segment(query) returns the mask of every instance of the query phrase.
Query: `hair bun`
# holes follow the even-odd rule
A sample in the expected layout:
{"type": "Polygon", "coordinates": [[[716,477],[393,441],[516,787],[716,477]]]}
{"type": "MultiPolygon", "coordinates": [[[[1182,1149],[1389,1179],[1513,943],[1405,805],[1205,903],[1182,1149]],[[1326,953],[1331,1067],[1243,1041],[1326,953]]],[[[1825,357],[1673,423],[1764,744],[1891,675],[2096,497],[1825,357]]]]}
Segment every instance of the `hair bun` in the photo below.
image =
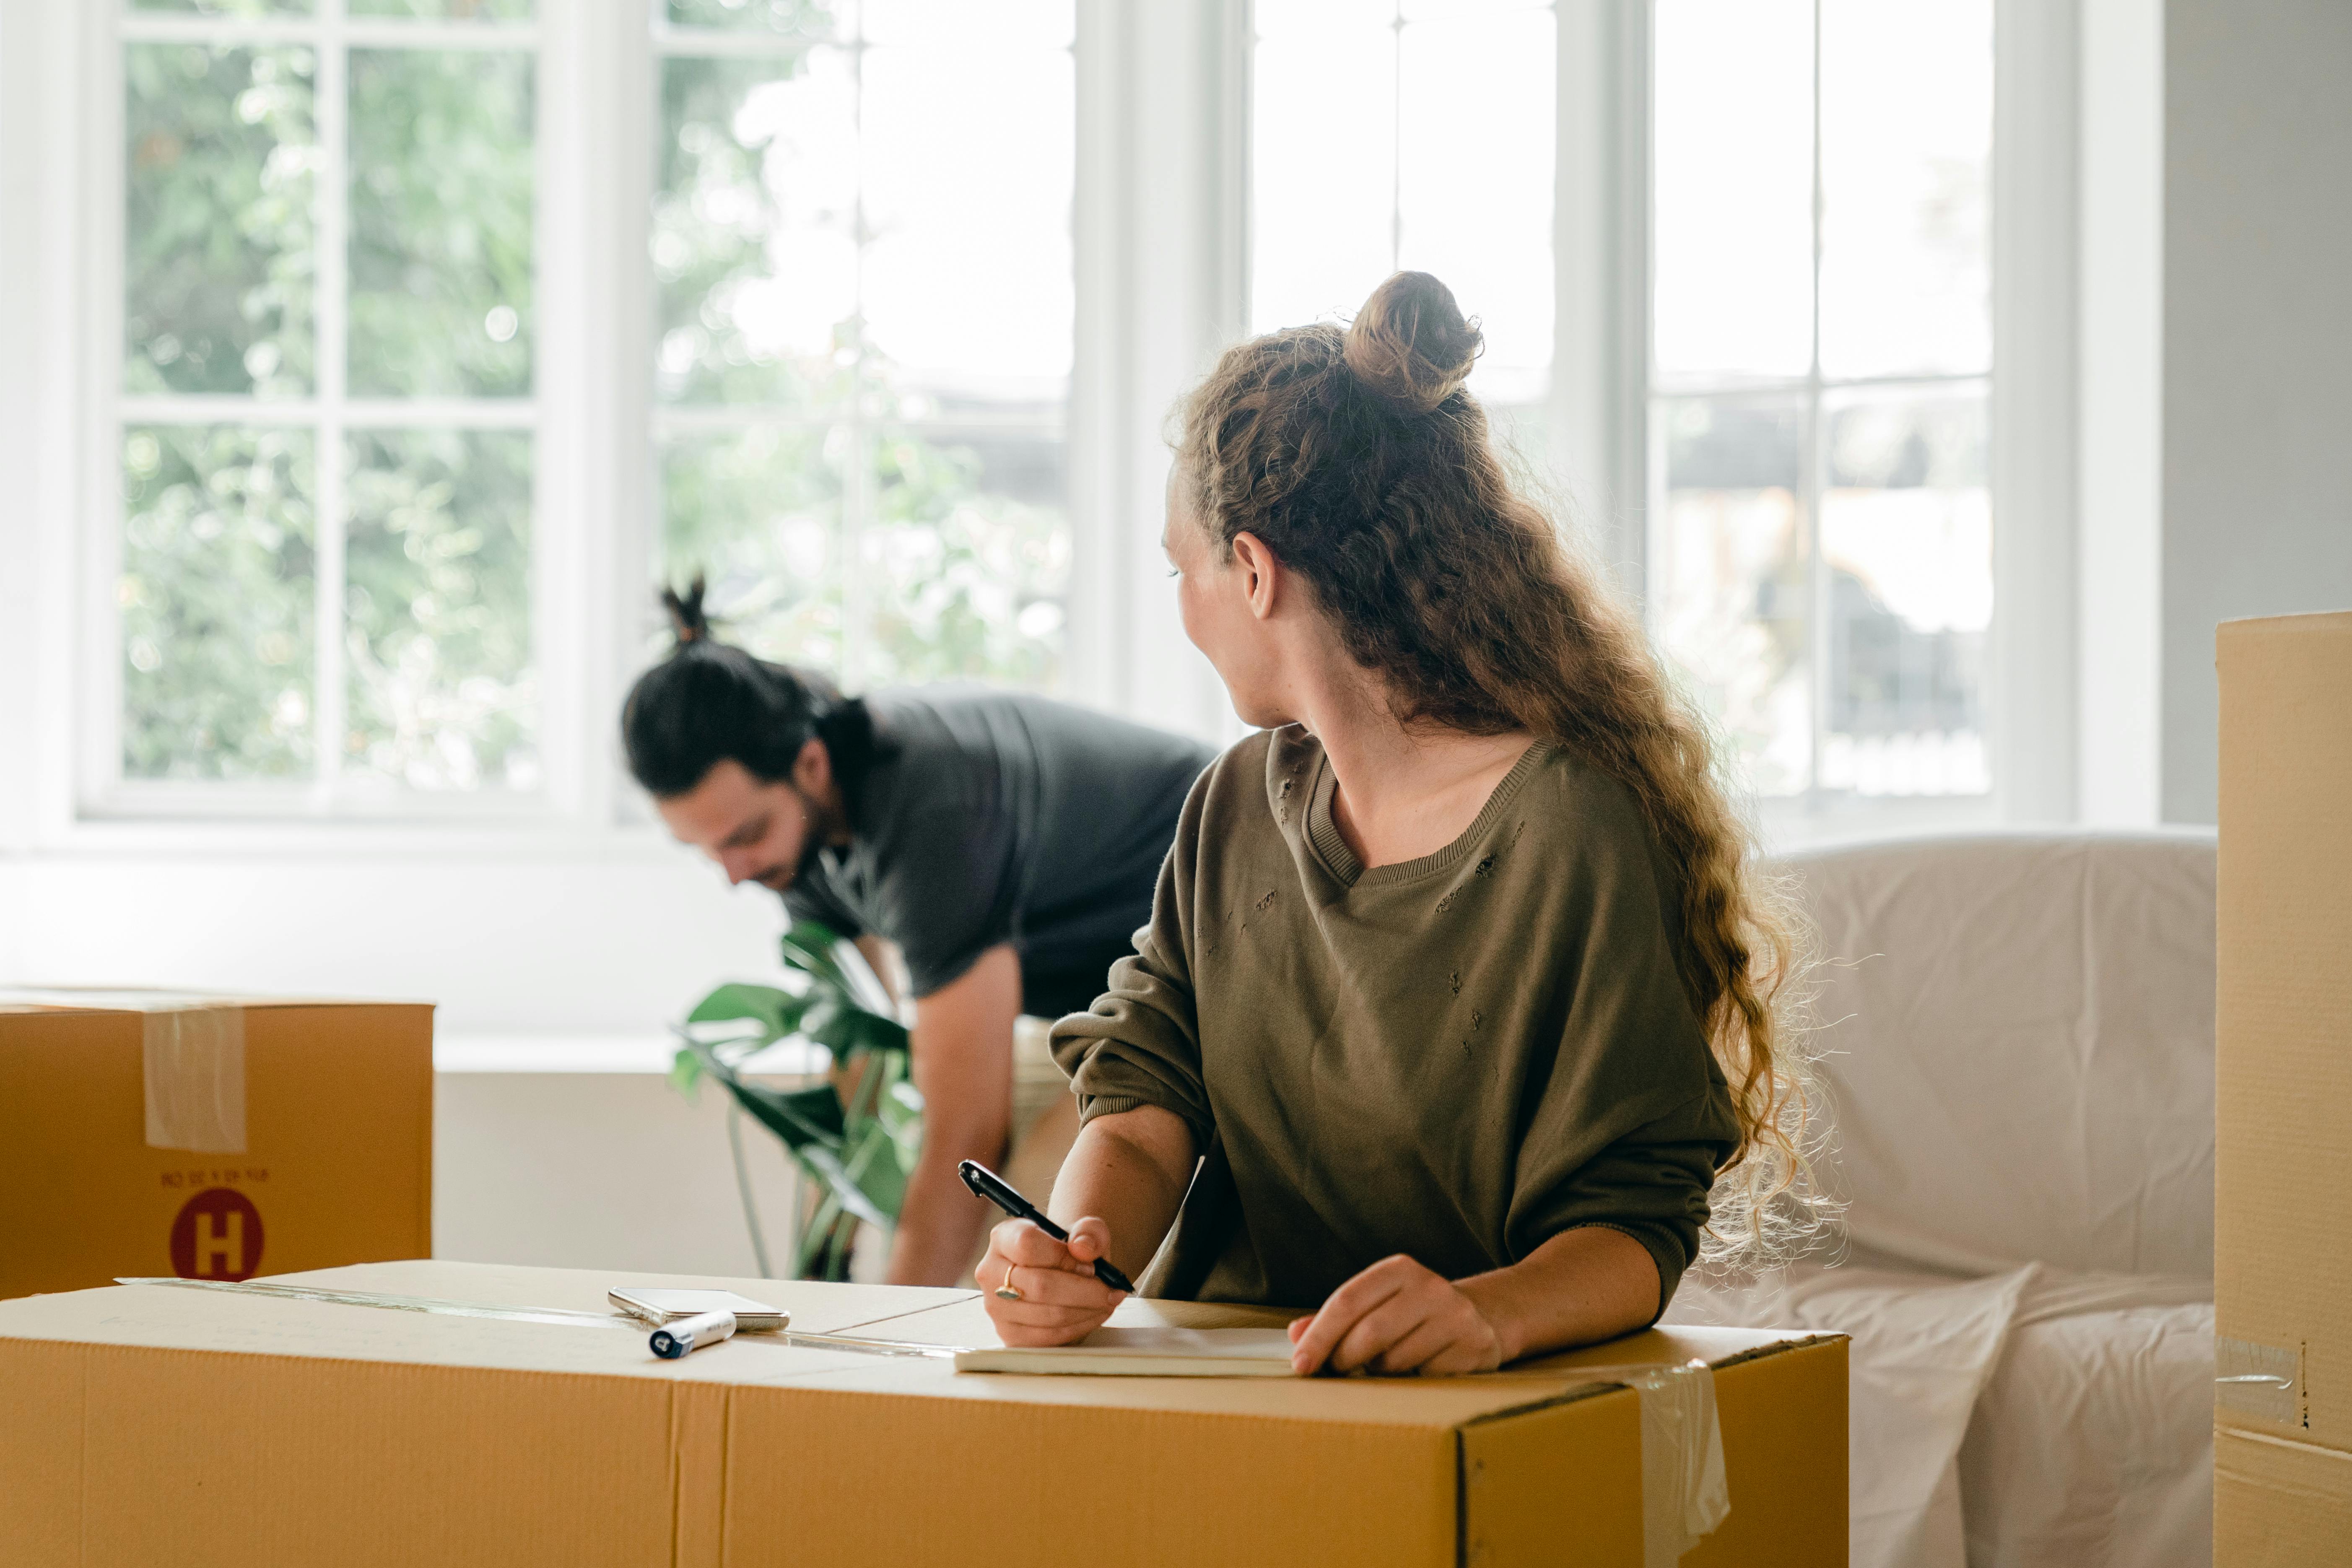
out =
{"type": "Polygon", "coordinates": [[[709,641],[711,628],[705,608],[706,584],[704,574],[698,573],[682,595],[665,585],[660,592],[661,602],[670,617],[678,648],[709,641]]]}
{"type": "Polygon", "coordinates": [[[1485,344],[1476,321],[1465,319],[1450,289],[1431,273],[1402,270],[1386,279],[1370,295],[1345,333],[1343,354],[1348,368],[1370,390],[1399,407],[1423,414],[1433,411],[1465,383],[1485,344]]]}

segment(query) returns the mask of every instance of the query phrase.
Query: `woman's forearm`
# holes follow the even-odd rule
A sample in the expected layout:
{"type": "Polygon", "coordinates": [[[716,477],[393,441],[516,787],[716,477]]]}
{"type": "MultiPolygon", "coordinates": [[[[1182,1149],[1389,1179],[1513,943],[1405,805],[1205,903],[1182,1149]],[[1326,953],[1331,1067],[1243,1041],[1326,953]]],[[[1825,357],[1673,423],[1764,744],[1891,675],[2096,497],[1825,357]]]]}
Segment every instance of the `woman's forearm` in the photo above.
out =
{"type": "Polygon", "coordinates": [[[1047,1206],[1050,1215],[1066,1228],[1088,1215],[1107,1222],[1111,1235],[1110,1260],[1132,1278],[1143,1271],[1172,1223],[1191,1179],[1197,1154],[1190,1127],[1177,1115],[1153,1105],[1097,1117],[1085,1123],[1066,1159],[1047,1206]]]}
{"type": "Polygon", "coordinates": [[[1611,1339],[1648,1324],[1657,1313],[1660,1292],[1659,1269],[1648,1249],[1621,1231],[1588,1226],[1552,1237],[1516,1265],[1456,1282],[1495,1329],[1505,1362],[1611,1339]]]}

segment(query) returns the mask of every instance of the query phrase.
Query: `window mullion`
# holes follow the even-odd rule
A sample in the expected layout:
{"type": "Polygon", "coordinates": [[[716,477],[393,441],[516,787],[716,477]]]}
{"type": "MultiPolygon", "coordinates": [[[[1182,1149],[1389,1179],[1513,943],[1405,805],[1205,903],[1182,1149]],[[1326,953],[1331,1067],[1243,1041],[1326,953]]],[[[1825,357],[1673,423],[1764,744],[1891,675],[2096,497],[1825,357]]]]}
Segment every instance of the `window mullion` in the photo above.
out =
{"type": "Polygon", "coordinates": [[[342,30],[342,0],[321,0],[321,37],[316,73],[316,129],[320,151],[314,202],[317,214],[316,305],[318,417],[315,426],[314,737],[317,794],[321,806],[331,803],[341,771],[344,736],[348,729],[345,673],[346,559],[344,502],[344,439],[347,416],[348,50],[342,30]]]}
{"type": "Polygon", "coordinates": [[[867,593],[862,556],[874,510],[875,439],[867,420],[865,391],[868,374],[866,313],[869,233],[866,195],[866,100],[864,88],[866,52],[862,32],[849,50],[853,141],[858,165],[853,188],[852,224],[855,266],[853,369],[847,420],[849,430],[839,520],[842,608],[839,677],[844,689],[854,692],[864,689],[869,634],[867,593]]]}
{"type": "Polygon", "coordinates": [[[1822,7],[1820,0],[1813,0],[1811,48],[1811,350],[1807,381],[1803,456],[1800,468],[1800,510],[1806,534],[1809,598],[1808,630],[1811,665],[1808,782],[1804,798],[1810,808],[1819,809],[1826,800],[1822,775],[1829,721],[1832,667],[1832,575],[1822,550],[1822,507],[1826,444],[1822,355],[1822,281],[1825,203],[1822,149],[1822,7]]]}

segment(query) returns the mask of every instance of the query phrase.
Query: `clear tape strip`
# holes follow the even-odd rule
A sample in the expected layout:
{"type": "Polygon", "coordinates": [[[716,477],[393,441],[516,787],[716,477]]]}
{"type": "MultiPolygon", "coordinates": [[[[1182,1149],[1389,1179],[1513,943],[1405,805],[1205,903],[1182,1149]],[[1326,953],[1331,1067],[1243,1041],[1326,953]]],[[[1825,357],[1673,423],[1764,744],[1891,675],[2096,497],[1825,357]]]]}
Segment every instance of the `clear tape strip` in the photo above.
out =
{"type": "Polygon", "coordinates": [[[243,1153],[247,1148],[246,1038],[244,1009],[234,1005],[202,1005],[144,1011],[142,1018],[142,1069],[146,1143],[151,1147],[216,1153],[243,1153]]]}
{"type": "MultiPolygon", "coordinates": [[[[117,1285],[174,1287],[280,1300],[299,1300],[445,1316],[546,1323],[572,1327],[615,1328],[644,1333],[649,1326],[627,1316],[548,1308],[521,1308],[364,1291],[351,1291],[258,1281],[195,1280],[171,1277],[127,1277],[115,1279],[117,1285]]],[[[952,1359],[958,1348],[789,1330],[736,1336],[740,1342],[765,1342],[800,1347],[844,1350],[873,1355],[952,1359]]]]}
{"type": "Polygon", "coordinates": [[[1674,1568],[1696,1543],[1720,1525],[1730,1509],[1713,1369],[1701,1360],[1651,1369],[1629,1380],[1640,1401],[1645,1568],[1674,1568]]]}
{"type": "Polygon", "coordinates": [[[2301,1425],[2299,1405],[2300,1358],[2297,1350],[2217,1335],[2215,1392],[2219,1406],[2286,1426],[2301,1425]]]}

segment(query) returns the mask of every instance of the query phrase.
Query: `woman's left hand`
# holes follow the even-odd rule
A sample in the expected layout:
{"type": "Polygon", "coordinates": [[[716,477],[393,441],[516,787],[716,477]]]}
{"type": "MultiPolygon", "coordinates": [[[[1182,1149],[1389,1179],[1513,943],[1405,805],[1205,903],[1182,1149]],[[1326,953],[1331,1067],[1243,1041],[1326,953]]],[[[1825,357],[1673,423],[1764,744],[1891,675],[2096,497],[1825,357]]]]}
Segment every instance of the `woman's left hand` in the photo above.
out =
{"type": "Polygon", "coordinates": [[[1326,1368],[1341,1373],[1364,1369],[1381,1373],[1453,1374],[1494,1370],[1505,1358],[1501,1335],[1472,1299],[1458,1287],[1407,1256],[1396,1255],[1372,1265],[1344,1283],[1312,1317],[1295,1320],[1288,1327],[1294,1344],[1293,1369],[1303,1376],[1326,1368]]]}

